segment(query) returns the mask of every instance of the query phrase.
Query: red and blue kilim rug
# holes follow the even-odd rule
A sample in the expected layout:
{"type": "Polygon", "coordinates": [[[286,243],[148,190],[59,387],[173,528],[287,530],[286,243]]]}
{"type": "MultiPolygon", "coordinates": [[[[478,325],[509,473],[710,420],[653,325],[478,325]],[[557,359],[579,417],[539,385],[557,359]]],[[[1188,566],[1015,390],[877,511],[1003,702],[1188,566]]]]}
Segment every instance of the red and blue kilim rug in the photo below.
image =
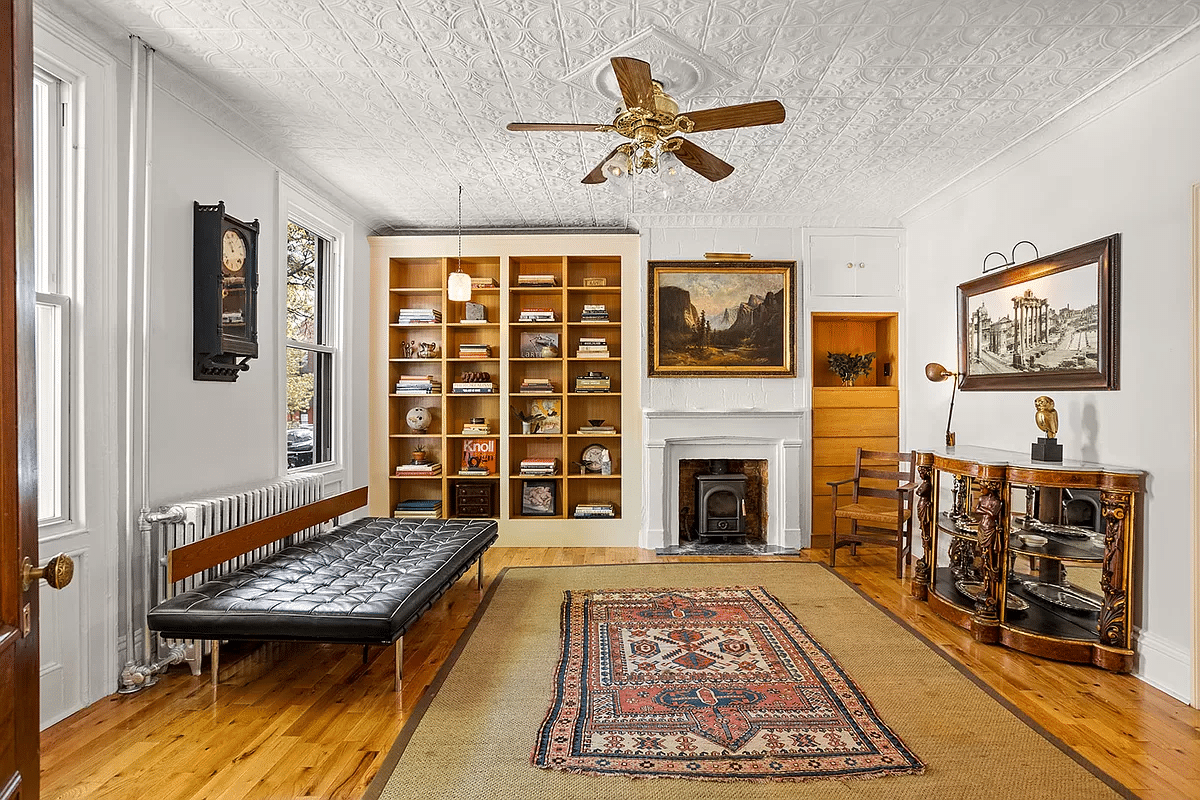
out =
{"type": "Polygon", "coordinates": [[[777,781],[861,777],[922,773],[924,766],[882,722],[860,690],[780,602],[760,587],[567,591],[562,610],[562,655],[556,673],[553,702],[538,735],[532,758],[534,766],[579,773],[720,780],[777,781]]]}

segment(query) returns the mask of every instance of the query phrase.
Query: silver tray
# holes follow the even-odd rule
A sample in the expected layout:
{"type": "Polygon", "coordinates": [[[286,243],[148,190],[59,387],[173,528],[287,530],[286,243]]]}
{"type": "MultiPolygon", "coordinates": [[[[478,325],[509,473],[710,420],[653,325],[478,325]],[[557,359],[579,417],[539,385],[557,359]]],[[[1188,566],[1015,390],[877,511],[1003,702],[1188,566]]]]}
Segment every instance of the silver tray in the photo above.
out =
{"type": "MultiPolygon", "coordinates": [[[[956,590],[973,601],[983,592],[983,582],[977,581],[957,580],[954,584],[956,590]]],[[[1008,591],[1006,595],[1006,607],[1009,612],[1019,613],[1027,611],[1029,607],[1028,601],[1008,591]]]]}
{"type": "Polygon", "coordinates": [[[1070,587],[1032,581],[1023,581],[1021,585],[1028,592],[1038,598],[1054,605],[1070,610],[1084,612],[1098,612],[1102,606],[1101,602],[1091,596],[1075,590],[1070,587]]]}
{"type": "Polygon", "coordinates": [[[1094,532],[1090,529],[1080,527],[1047,523],[1034,519],[1024,521],[1023,524],[1026,530],[1037,533],[1042,533],[1072,539],[1090,539],[1094,532]]]}

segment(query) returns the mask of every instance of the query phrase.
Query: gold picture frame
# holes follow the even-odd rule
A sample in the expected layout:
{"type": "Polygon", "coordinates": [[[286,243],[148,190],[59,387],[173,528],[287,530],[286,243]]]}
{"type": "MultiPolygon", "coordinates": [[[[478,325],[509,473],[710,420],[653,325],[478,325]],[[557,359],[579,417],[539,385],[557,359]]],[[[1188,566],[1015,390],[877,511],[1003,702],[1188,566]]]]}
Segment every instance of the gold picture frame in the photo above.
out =
{"type": "Polygon", "coordinates": [[[740,260],[732,261],[648,261],[648,373],[650,377],[796,377],[796,328],[795,261],[740,260]]]}

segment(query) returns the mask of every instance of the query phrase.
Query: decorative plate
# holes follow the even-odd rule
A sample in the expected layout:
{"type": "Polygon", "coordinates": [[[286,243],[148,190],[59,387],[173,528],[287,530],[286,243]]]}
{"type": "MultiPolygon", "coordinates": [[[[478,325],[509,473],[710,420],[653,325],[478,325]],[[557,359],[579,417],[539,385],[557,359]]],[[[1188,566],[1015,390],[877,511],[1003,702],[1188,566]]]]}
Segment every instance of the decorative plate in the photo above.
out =
{"type": "Polygon", "coordinates": [[[1071,526],[1046,523],[1036,519],[1025,521],[1024,525],[1028,530],[1073,539],[1089,539],[1093,534],[1093,530],[1076,526],[1071,526]]]}
{"type": "Polygon", "coordinates": [[[602,463],[607,460],[608,451],[602,444],[590,444],[584,450],[580,459],[590,473],[600,473],[602,469],[602,463]]]}
{"type": "MultiPolygon", "coordinates": [[[[983,582],[960,580],[955,582],[955,588],[965,596],[975,601],[982,592],[984,587],[983,582]]],[[[1009,612],[1022,613],[1028,610],[1029,606],[1028,602],[1009,591],[1006,595],[1006,607],[1009,612]]]]}

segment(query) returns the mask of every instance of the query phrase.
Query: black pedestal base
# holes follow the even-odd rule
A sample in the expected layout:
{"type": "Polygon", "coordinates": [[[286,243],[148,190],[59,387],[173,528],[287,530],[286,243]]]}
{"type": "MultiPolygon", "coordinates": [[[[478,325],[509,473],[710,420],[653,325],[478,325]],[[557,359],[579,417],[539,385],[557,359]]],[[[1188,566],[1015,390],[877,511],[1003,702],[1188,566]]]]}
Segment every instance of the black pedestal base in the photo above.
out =
{"type": "Polygon", "coordinates": [[[1031,445],[1031,458],[1036,461],[1049,462],[1063,462],[1063,446],[1059,444],[1055,438],[1039,437],[1037,441],[1031,445]]]}

